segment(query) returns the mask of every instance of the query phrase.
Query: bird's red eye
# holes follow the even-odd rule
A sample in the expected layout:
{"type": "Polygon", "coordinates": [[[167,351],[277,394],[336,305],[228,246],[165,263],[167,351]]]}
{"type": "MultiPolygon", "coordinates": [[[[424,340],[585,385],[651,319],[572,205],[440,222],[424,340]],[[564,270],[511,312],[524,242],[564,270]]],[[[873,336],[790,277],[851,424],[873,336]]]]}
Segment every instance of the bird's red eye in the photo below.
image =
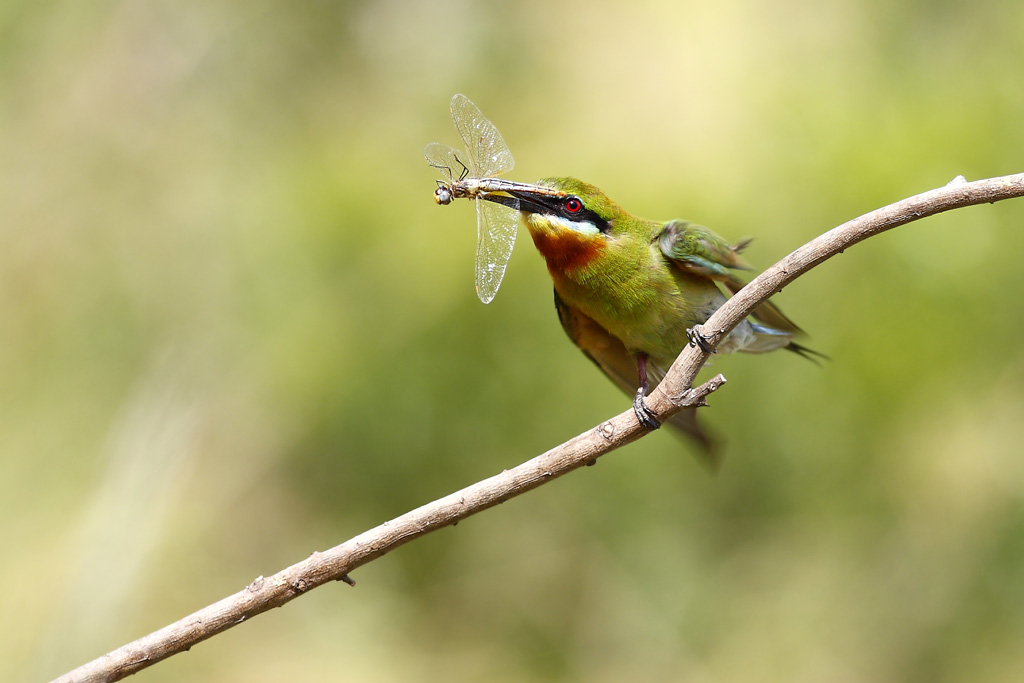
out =
{"type": "Polygon", "coordinates": [[[566,200],[565,205],[566,210],[571,213],[576,213],[580,211],[583,207],[581,200],[575,197],[571,197],[566,200]]]}

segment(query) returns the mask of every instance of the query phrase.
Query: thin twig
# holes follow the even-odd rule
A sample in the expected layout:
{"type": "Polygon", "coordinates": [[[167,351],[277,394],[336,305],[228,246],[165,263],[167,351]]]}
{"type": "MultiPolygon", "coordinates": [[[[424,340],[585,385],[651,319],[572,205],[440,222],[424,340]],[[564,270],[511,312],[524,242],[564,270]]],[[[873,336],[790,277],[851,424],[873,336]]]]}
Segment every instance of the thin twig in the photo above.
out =
{"type": "MultiPolygon", "coordinates": [[[[56,679],[62,683],[119,680],[277,606],[333,580],[354,585],[349,572],[422,535],[457,522],[594,461],[601,456],[645,435],[631,409],[527,462],[402,515],[326,551],[313,553],[310,557],[267,578],[259,577],[243,590],[144,637],[119,648],[56,679]]],[[[968,183],[959,177],[945,187],[911,197],[843,224],[804,245],[761,274],[723,305],[702,327],[713,345],[764,301],[808,270],[860,241],[891,228],[947,210],[1024,196],[1024,173],[968,183]]],[[[692,345],[684,349],[659,387],[648,397],[648,404],[661,420],[686,406],[702,405],[706,397],[726,381],[720,374],[694,390],[692,384],[708,353],[692,345]]]]}

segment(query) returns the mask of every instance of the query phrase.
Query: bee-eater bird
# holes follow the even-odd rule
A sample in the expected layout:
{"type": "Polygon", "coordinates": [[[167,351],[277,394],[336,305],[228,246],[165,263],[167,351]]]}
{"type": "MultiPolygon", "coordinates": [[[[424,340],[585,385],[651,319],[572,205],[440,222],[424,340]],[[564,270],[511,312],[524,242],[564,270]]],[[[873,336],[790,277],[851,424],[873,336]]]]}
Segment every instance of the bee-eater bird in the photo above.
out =
{"type": "MultiPolygon", "coordinates": [[[[659,382],[687,343],[705,344],[702,338],[690,331],[702,323],[744,284],[732,271],[750,268],[739,255],[749,240],[733,245],[707,228],[680,219],[662,223],[630,215],[596,187],[572,177],[542,179],[534,191],[522,188],[484,198],[519,210],[553,280],[556,308],[561,324],[572,341],[621,388],[634,396],[634,409],[639,422],[651,430],[661,426],[644,401],[651,380],[659,382]]],[[[750,318],[737,325],[718,345],[718,351],[760,353],[785,348],[806,357],[814,352],[792,341],[802,331],[775,306],[768,301],[757,308],[750,318]]],[[[711,441],[697,424],[695,407],[676,413],[669,422],[697,441],[714,465],[711,441]]]]}

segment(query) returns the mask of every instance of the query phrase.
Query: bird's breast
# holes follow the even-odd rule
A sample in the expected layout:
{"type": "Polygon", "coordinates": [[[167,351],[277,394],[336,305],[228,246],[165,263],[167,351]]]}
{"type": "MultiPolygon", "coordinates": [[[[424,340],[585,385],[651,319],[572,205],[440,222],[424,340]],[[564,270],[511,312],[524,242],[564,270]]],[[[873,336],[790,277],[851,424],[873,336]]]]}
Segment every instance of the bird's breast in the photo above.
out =
{"type": "Polygon", "coordinates": [[[719,301],[710,301],[708,295],[721,297],[716,288],[711,292],[704,292],[703,282],[696,282],[694,287],[684,287],[666,270],[641,266],[630,268],[598,267],[571,273],[552,271],[552,277],[560,298],[583,312],[624,344],[632,352],[643,352],[652,358],[672,361],[686,342],[685,329],[705,320],[719,301]]]}

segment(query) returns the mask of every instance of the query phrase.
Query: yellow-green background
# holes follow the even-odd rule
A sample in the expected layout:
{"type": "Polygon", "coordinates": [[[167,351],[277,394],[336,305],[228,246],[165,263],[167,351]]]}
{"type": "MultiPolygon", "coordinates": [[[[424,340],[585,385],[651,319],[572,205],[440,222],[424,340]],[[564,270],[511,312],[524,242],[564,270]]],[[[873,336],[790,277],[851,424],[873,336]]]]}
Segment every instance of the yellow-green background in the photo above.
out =
{"type": "MultiPolygon", "coordinates": [[[[544,264],[522,234],[497,300],[483,307],[473,293],[474,218],[470,205],[438,208],[431,199],[435,175],[420,156],[426,141],[456,142],[447,101],[463,91],[497,124],[519,162],[510,179],[571,173],[595,183],[632,211],[653,218],[689,217],[735,239],[757,236],[747,256],[762,267],[839,222],[962,175],[970,179],[1024,171],[1024,6],[1019,2],[411,2],[32,2],[8,0],[0,12],[0,679],[46,680],[399,513],[525,460],[626,408],[629,403],[565,339],[556,321],[544,264]]],[[[1018,679],[1024,667],[1024,199],[930,218],[861,244],[787,288],[778,300],[833,360],[820,368],[791,355],[715,359],[729,380],[703,418],[727,443],[723,472],[709,477],[672,435],[659,433],[546,487],[399,550],[354,573],[358,588],[333,584],[142,673],[142,681],[985,681],[1018,679]]]]}

